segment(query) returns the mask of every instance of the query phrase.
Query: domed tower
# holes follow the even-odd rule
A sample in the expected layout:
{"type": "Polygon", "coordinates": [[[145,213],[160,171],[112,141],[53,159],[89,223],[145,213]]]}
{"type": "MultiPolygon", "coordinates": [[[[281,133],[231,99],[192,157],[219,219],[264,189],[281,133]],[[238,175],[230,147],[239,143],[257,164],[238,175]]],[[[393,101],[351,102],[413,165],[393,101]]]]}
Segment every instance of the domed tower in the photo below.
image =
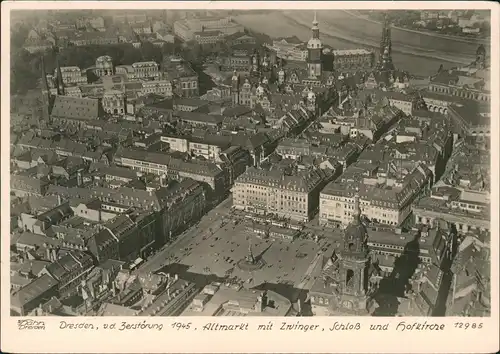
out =
{"type": "Polygon", "coordinates": [[[319,24],[317,20],[316,11],[315,14],[312,29],[312,35],[311,39],[307,43],[308,56],[307,61],[307,65],[309,77],[320,77],[322,72],[322,67],[321,58],[323,46],[321,41],[319,38],[319,24]]]}
{"type": "Polygon", "coordinates": [[[353,219],[344,231],[343,242],[343,246],[341,252],[341,299],[340,307],[350,311],[359,312],[366,312],[367,300],[366,293],[369,287],[368,280],[368,271],[370,263],[369,252],[367,243],[368,237],[367,230],[361,219],[361,211],[358,191],[356,191],[354,198],[354,212],[353,219]]]}
{"type": "Polygon", "coordinates": [[[240,101],[239,98],[239,94],[240,78],[236,71],[236,69],[233,73],[233,75],[231,81],[231,91],[232,101],[233,105],[238,105],[240,101]]]}

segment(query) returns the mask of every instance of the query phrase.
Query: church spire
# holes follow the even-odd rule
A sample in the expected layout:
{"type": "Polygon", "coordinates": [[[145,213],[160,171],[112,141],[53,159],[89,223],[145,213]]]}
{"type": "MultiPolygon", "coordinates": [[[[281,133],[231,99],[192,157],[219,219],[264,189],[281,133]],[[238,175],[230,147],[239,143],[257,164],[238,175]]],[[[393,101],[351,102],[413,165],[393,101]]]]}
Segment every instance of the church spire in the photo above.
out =
{"type": "Polygon", "coordinates": [[[312,24],[312,38],[319,39],[319,23],[317,20],[317,13],[315,10],[314,14],[314,18],[312,24]]]}
{"type": "Polygon", "coordinates": [[[42,55],[41,60],[41,72],[42,88],[42,92],[44,93],[48,93],[49,91],[49,86],[48,86],[46,70],[45,67],[44,58],[42,55]]]}
{"type": "Polygon", "coordinates": [[[380,46],[379,67],[384,70],[393,70],[394,68],[392,61],[392,49],[391,30],[391,26],[388,14],[385,12],[382,32],[382,36],[380,46]]]}
{"type": "Polygon", "coordinates": [[[59,60],[57,55],[56,57],[57,77],[57,89],[58,95],[64,95],[64,84],[61,71],[59,60]]]}

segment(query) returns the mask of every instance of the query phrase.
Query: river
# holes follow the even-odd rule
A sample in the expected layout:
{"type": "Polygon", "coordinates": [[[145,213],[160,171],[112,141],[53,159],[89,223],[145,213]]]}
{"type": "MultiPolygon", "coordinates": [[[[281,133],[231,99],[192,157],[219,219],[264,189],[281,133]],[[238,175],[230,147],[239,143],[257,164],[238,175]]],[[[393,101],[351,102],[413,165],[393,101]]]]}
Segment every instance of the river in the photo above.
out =
{"type": "MultiPolygon", "coordinates": [[[[441,64],[447,67],[464,65],[474,60],[476,50],[479,43],[456,40],[449,38],[438,37],[423,33],[407,31],[393,28],[391,34],[392,38],[393,60],[396,66],[401,69],[407,70],[416,75],[428,76],[435,73],[441,64]]],[[[339,10],[323,10],[317,13],[321,35],[321,39],[324,43],[336,49],[346,49],[363,48],[376,49],[377,54],[381,36],[381,25],[375,22],[358,17],[350,13],[339,10]]],[[[254,31],[264,33],[272,37],[280,37],[297,36],[300,40],[307,41],[311,35],[310,29],[313,16],[313,11],[273,11],[264,15],[251,13],[234,16],[234,20],[254,31]]]]}

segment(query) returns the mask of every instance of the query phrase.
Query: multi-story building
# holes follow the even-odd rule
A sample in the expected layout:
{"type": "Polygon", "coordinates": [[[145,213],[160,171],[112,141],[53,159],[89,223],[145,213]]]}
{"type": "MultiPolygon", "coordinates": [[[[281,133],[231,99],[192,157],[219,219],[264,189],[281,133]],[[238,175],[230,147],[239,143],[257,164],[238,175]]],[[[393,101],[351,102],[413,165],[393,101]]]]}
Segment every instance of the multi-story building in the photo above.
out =
{"type": "Polygon", "coordinates": [[[230,187],[228,184],[228,177],[223,169],[218,165],[210,162],[194,161],[185,161],[174,158],[170,155],[159,153],[152,153],[143,151],[127,149],[123,149],[114,156],[115,163],[127,167],[143,172],[156,174],[161,176],[165,175],[177,178],[191,178],[209,186],[212,191],[219,195],[224,195],[230,187]]]}
{"type": "Polygon", "coordinates": [[[67,39],[69,42],[76,46],[101,45],[119,44],[119,38],[115,31],[109,30],[111,31],[106,31],[102,32],[98,31],[90,32],[75,32],[74,35],[67,39]]]}
{"type": "Polygon", "coordinates": [[[159,66],[156,62],[152,61],[148,61],[150,62],[137,62],[132,64],[132,67],[134,71],[134,75],[136,79],[158,79],[161,75],[159,71],[159,66]]]}
{"type": "Polygon", "coordinates": [[[201,183],[197,182],[192,179],[186,178],[179,183],[175,184],[168,189],[168,198],[164,207],[159,214],[159,226],[156,240],[158,245],[163,245],[168,240],[170,240],[185,229],[199,220],[205,213],[207,205],[207,195],[201,183]]]}
{"type": "Polygon", "coordinates": [[[180,315],[185,316],[292,316],[296,314],[291,303],[287,298],[272,291],[266,291],[259,293],[245,288],[241,286],[216,283],[212,283],[204,288],[201,293],[194,297],[186,310],[180,315]]]}
{"type": "Polygon", "coordinates": [[[174,32],[176,36],[186,42],[194,39],[195,33],[203,31],[219,31],[225,36],[244,31],[244,27],[241,25],[234,22],[231,17],[207,17],[205,18],[189,19],[179,20],[174,23],[174,32]]]}
{"type": "Polygon", "coordinates": [[[223,41],[225,36],[223,32],[216,30],[212,31],[207,31],[195,32],[194,35],[194,40],[198,43],[203,45],[204,44],[214,44],[218,42],[222,42],[223,41]]]}
{"type": "Polygon", "coordinates": [[[102,105],[105,112],[109,114],[122,115],[126,113],[126,107],[125,96],[122,91],[115,90],[105,91],[102,100],[102,105]]]}
{"type": "Polygon", "coordinates": [[[91,256],[84,252],[72,251],[66,255],[54,261],[43,270],[40,274],[46,274],[50,276],[58,282],[58,292],[61,297],[65,298],[77,294],[78,290],[77,289],[81,282],[93,268],[93,261],[91,256]]]}
{"type": "Polygon", "coordinates": [[[45,51],[52,48],[54,44],[52,41],[46,40],[45,39],[33,40],[27,39],[23,46],[24,49],[33,54],[34,53],[44,52],[45,51]]]}
{"type": "Polygon", "coordinates": [[[480,103],[468,100],[463,102],[460,104],[452,105],[448,107],[448,114],[454,124],[455,133],[456,133],[463,137],[470,137],[488,140],[490,136],[491,112],[490,104],[484,103],[480,103]]]}
{"type": "Polygon", "coordinates": [[[412,115],[413,110],[416,109],[417,102],[416,97],[412,95],[408,95],[395,91],[389,91],[386,96],[388,99],[390,106],[397,108],[407,115],[412,115]]]}
{"type": "Polygon", "coordinates": [[[481,234],[475,234],[469,235],[459,244],[457,252],[452,264],[451,269],[453,276],[450,294],[446,308],[446,314],[453,316],[489,316],[491,312],[491,260],[490,237],[489,233],[481,234]]]}
{"type": "Polygon", "coordinates": [[[201,111],[208,106],[210,102],[208,101],[196,98],[177,98],[179,99],[174,99],[173,104],[173,106],[174,110],[178,111],[187,112],[197,111],[201,111]]]}
{"type": "Polygon", "coordinates": [[[168,80],[156,80],[152,81],[141,81],[142,87],[140,94],[142,96],[153,94],[164,96],[167,97],[172,97],[173,93],[172,90],[172,83],[168,80]]]}
{"type": "Polygon", "coordinates": [[[491,96],[489,81],[489,70],[486,55],[486,51],[484,46],[480,45],[476,52],[476,60],[467,67],[458,69],[446,70],[442,70],[432,77],[428,87],[429,91],[434,93],[479,101],[490,102],[491,96]]]}
{"type": "Polygon", "coordinates": [[[88,121],[97,119],[102,111],[101,107],[97,99],[85,98],[81,98],[62,96],[57,95],[55,98],[53,106],[50,114],[50,118],[53,123],[62,125],[67,124],[71,124],[77,126],[81,126],[88,121]]]}
{"type": "Polygon", "coordinates": [[[178,57],[168,57],[163,61],[162,69],[167,80],[172,81],[172,89],[175,94],[181,97],[195,97],[199,95],[198,75],[192,68],[189,63],[178,57]]]}
{"type": "Polygon", "coordinates": [[[221,70],[227,72],[236,71],[240,73],[249,73],[251,66],[251,57],[247,55],[243,55],[231,54],[233,55],[223,56],[220,58],[221,64],[221,70]]]}
{"type": "MultiPolygon", "coordinates": [[[[146,297],[143,299],[145,300],[141,310],[138,315],[141,316],[176,316],[180,315],[198,293],[199,289],[196,284],[185,280],[179,279],[177,274],[172,276],[168,275],[168,276],[164,290],[155,295],[146,297]]],[[[152,291],[148,291],[147,294],[156,293],[152,291]]]]}
{"type": "Polygon", "coordinates": [[[269,49],[275,52],[277,57],[280,58],[295,61],[306,62],[308,53],[306,45],[299,39],[294,36],[293,37],[281,38],[274,40],[272,45],[266,45],[269,49]]]}
{"type": "Polygon", "coordinates": [[[58,281],[49,275],[45,274],[37,278],[11,295],[11,302],[10,306],[12,313],[18,316],[24,316],[28,315],[37,308],[49,300],[54,296],[58,296],[58,281]]]}
{"type": "MultiPolygon", "coordinates": [[[[87,79],[86,74],[82,72],[80,68],[75,66],[68,66],[66,67],[62,67],[60,68],[62,76],[63,83],[66,85],[75,85],[87,83],[87,79]]],[[[54,77],[57,77],[57,68],[54,73],[54,77]]]]}
{"type": "Polygon", "coordinates": [[[273,213],[283,217],[291,218],[298,221],[306,222],[312,218],[318,209],[320,192],[324,185],[328,181],[328,177],[323,170],[313,169],[306,171],[301,171],[291,175],[287,175],[284,171],[277,170],[267,171],[249,167],[247,171],[238,177],[235,182],[233,189],[233,206],[238,209],[259,213],[273,213]]]}
{"type": "Polygon", "coordinates": [[[77,19],[76,23],[76,27],[79,29],[90,27],[91,28],[102,32],[106,30],[105,25],[104,18],[99,16],[97,17],[84,17],[77,19]]]}
{"type": "MultiPolygon", "coordinates": [[[[429,189],[432,176],[431,171],[421,164],[401,182],[387,180],[383,183],[374,185],[370,184],[362,183],[358,186],[360,199],[360,205],[363,215],[370,220],[375,223],[397,226],[402,224],[410,214],[412,210],[412,203],[424,190],[429,189]]],[[[344,225],[348,224],[351,219],[354,206],[355,187],[352,183],[348,185],[337,182],[332,182],[325,189],[321,191],[320,202],[320,223],[325,224],[344,225]]]]}
{"type": "Polygon", "coordinates": [[[351,50],[334,50],[331,52],[333,56],[333,69],[336,71],[367,70],[372,69],[374,62],[374,53],[365,49],[353,49],[351,50]]]}
{"type": "Polygon", "coordinates": [[[430,197],[420,199],[413,208],[413,212],[416,224],[431,224],[437,219],[442,219],[449,223],[454,225],[459,233],[465,233],[476,230],[483,231],[490,231],[490,221],[489,192],[478,192],[463,190],[461,191],[454,188],[447,188],[445,193],[441,187],[440,192],[434,191],[430,197]]]}

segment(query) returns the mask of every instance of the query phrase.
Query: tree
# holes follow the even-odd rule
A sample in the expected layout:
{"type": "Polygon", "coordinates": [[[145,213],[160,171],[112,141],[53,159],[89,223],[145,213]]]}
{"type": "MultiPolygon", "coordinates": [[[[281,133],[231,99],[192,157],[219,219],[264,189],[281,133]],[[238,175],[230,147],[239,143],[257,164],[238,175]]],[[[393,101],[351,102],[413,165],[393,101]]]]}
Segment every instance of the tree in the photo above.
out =
{"type": "Polygon", "coordinates": [[[23,48],[22,47],[29,33],[29,28],[26,24],[21,24],[15,28],[11,31],[11,45],[13,49],[23,48]]]}

